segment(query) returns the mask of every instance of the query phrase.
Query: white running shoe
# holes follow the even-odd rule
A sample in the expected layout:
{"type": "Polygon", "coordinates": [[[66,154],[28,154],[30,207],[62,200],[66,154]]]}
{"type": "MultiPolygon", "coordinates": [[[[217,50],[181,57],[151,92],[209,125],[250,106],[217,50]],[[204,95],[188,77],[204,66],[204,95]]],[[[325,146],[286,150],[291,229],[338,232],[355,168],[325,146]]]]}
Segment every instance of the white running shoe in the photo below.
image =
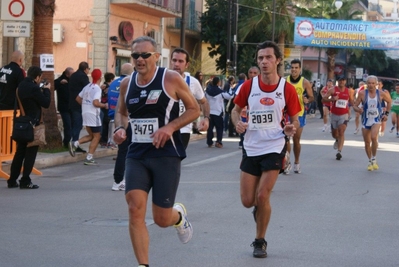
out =
{"type": "Polygon", "coordinates": [[[175,225],[174,227],[176,228],[178,236],[180,241],[184,244],[188,243],[191,239],[193,235],[193,228],[191,224],[188,220],[187,217],[187,213],[185,208],[183,204],[179,203],[175,203],[173,207],[181,214],[182,218],[182,219],[179,225],[175,225]]]}
{"type": "Polygon", "coordinates": [[[381,137],[385,136],[384,135],[384,132],[381,132],[380,130],[379,135],[381,137]]]}
{"type": "Polygon", "coordinates": [[[287,163],[289,164],[287,164],[285,169],[284,170],[284,174],[288,175],[288,173],[289,175],[292,168],[292,166],[290,162],[287,163]]]}
{"type": "Polygon", "coordinates": [[[300,165],[299,163],[297,164],[294,163],[294,172],[298,174],[302,173],[301,172],[300,165]]]}
{"type": "Polygon", "coordinates": [[[392,126],[389,132],[392,133],[395,128],[395,126],[392,126]]]}
{"type": "Polygon", "coordinates": [[[335,140],[335,141],[333,145],[333,149],[336,150],[338,149],[338,140],[335,140]]]}
{"type": "Polygon", "coordinates": [[[356,128],[354,132],[354,134],[357,134],[359,132],[359,128],[356,128]]]}
{"type": "Polygon", "coordinates": [[[325,124],[322,129],[322,132],[325,132],[327,130],[327,126],[325,124]]]}
{"type": "Polygon", "coordinates": [[[118,184],[114,182],[112,187],[112,191],[124,191],[125,189],[125,180],[123,180],[119,183],[118,184]]]}

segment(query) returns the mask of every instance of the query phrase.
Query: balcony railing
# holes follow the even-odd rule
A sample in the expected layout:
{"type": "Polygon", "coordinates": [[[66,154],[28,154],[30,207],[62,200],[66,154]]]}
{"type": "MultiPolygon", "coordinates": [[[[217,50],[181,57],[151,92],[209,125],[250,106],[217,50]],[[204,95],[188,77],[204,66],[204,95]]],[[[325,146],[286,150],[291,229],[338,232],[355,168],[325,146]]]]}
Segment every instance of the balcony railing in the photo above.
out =
{"type": "MultiPolygon", "coordinates": [[[[201,12],[195,11],[194,13],[190,14],[186,17],[186,29],[198,32],[202,31],[201,30],[201,21],[200,23],[201,12]]],[[[181,26],[181,18],[176,18],[175,21],[175,28],[180,28],[181,26]]]]}
{"type": "Polygon", "coordinates": [[[149,15],[161,17],[179,17],[181,14],[181,6],[182,0],[111,0],[111,4],[121,5],[129,9],[138,10],[149,15]]]}
{"type": "Polygon", "coordinates": [[[374,3],[369,3],[368,11],[369,9],[369,11],[373,11],[377,12],[382,16],[383,16],[383,12],[381,7],[380,5],[372,4],[374,3]]]}
{"type": "Polygon", "coordinates": [[[181,0],[141,0],[139,1],[150,3],[160,7],[165,8],[172,11],[177,12],[181,12],[181,0]]]}

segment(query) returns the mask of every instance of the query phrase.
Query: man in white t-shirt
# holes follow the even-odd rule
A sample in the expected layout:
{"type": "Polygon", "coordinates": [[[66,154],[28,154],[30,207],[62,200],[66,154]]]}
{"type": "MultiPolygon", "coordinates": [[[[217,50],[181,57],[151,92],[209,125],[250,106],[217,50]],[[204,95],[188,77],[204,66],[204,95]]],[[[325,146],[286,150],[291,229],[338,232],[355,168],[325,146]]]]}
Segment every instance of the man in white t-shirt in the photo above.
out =
{"type": "Polygon", "coordinates": [[[76,149],[79,145],[87,142],[91,142],[89,146],[89,151],[84,162],[85,165],[95,165],[98,163],[93,159],[93,155],[99,143],[101,136],[101,125],[100,109],[103,108],[108,109],[108,103],[101,103],[101,89],[99,86],[101,79],[102,74],[100,69],[94,69],[91,74],[93,81],[84,87],[77,97],[76,96],[76,101],[82,106],[82,110],[83,126],[85,126],[88,133],[88,135],[82,137],[76,142],[71,141],[69,145],[69,152],[74,158],[76,149]]]}
{"type": "MultiPolygon", "coordinates": [[[[209,126],[209,119],[210,109],[208,101],[205,97],[204,92],[198,80],[189,73],[184,71],[188,68],[190,60],[190,55],[185,49],[181,48],[176,48],[172,51],[171,60],[171,69],[178,72],[186,82],[195,99],[197,100],[200,106],[204,116],[204,118],[200,121],[198,129],[200,131],[206,131],[209,126]]],[[[190,136],[192,129],[192,122],[180,129],[181,136],[183,143],[184,147],[187,148],[189,142],[190,136]]],[[[185,109],[184,105],[180,100],[180,115],[184,113],[185,109]]]]}

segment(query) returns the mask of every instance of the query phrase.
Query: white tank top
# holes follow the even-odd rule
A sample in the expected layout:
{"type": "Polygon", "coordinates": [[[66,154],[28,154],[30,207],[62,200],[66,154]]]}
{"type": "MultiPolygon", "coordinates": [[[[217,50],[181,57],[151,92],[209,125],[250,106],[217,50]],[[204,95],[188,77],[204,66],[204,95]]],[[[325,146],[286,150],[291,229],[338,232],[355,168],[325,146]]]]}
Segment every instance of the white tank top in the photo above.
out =
{"type": "Polygon", "coordinates": [[[280,153],[284,147],[285,141],[282,124],[285,119],[284,116],[284,111],[286,104],[284,95],[286,80],[281,78],[275,90],[271,92],[265,92],[260,89],[259,84],[258,76],[253,78],[251,89],[248,99],[248,127],[244,139],[244,147],[248,156],[257,156],[272,153],[280,153]]]}

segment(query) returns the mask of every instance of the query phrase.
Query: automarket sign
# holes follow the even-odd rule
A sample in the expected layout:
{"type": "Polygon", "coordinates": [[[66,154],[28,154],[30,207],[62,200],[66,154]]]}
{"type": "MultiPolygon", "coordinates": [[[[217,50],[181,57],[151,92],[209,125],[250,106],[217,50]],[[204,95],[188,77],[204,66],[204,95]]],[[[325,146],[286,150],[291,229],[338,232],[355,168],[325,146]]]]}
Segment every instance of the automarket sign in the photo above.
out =
{"type": "Polygon", "coordinates": [[[329,48],[343,48],[366,49],[399,50],[399,23],[361,21],[352,20],[348,21],[342,20],[318,19],[299,17],[295,18],[295,25],[294,44],[302,46],[313,46],[329,48]]]}

